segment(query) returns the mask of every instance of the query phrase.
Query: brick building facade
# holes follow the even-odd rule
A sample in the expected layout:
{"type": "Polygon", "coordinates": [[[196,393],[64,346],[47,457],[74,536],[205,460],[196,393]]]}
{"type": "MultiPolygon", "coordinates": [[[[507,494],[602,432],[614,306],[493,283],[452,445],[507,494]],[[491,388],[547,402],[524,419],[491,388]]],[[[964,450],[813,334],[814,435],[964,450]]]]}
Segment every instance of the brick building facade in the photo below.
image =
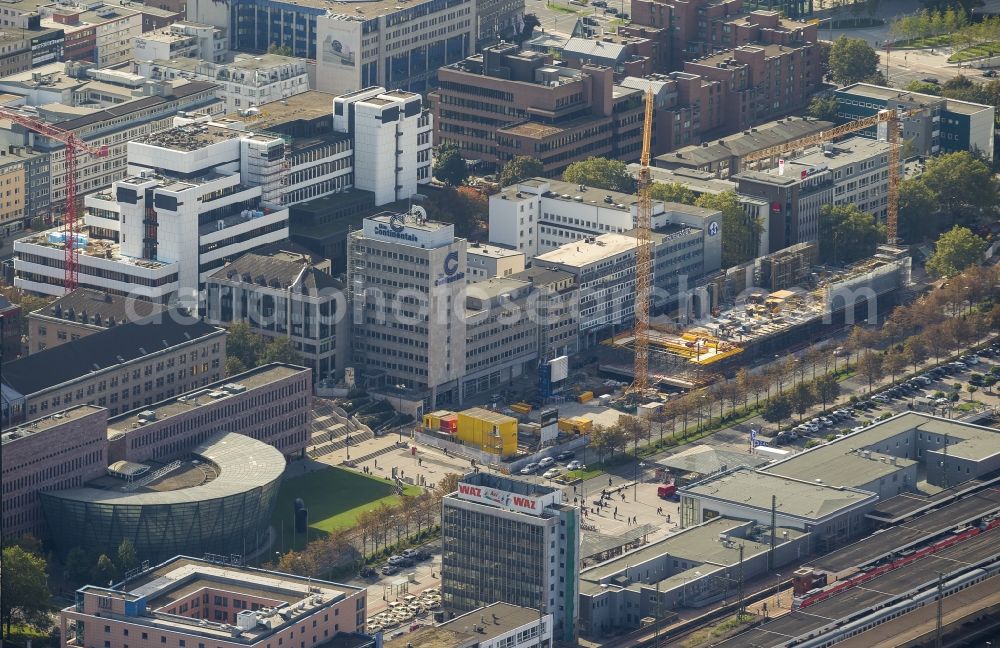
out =
{"type": "Polygon", "coordinates": [[[107,409],[88,405],[79,405],[17,427],[6,429],[2,436],[2,535],[4,539],[16,538],[26,533],[42,538],[46,526],[37,492],[44,490],[57,490],[76,487],[102,475],[107,467],[107,409]]]}

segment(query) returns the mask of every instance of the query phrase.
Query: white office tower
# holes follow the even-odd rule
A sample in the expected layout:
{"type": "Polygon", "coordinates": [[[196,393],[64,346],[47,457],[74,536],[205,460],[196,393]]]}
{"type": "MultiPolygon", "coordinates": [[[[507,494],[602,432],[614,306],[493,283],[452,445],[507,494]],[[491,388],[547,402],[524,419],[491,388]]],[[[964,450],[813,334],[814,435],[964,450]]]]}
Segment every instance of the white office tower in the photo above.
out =
{"type": "Polygon", "coordinates": [[[373,192],[376,204],[384,204],[408,198],[417,192],[417,183],[429,181],[432,122],[429,112],[422,111],[422,100],[419,94],[399,90],[387,91],[379,86],[336,97],[334,101],[334,131],[352,134],[354,141],[354,175],[356,188],[373,192]],[[412,162],[416,151],[416,163],[412,162]]]}
{"type": "Polygon", "coordinates": [[[458,387],[465,368],[466,341],[464,298],[467,242],[454,237],[454,225],[427,220],[419,207],[414,213],[406,215],[383,213],[365,219],[361,230],[351,233],[349,244],[348,279],[353,320],[354,362],[362,372],[358,382],[367,387],[403,388],[422,394],[427,408],[459,402],[458,387]]]}
{"type": "MultiPolygon", "coordinates": [[[[206,279],[216,268],[250,250],[288,238],[288,211],[280,205],[284,166],[284,142],[279,136],[251,134],[210,122],[188,123],[128,143],[128,177],[113,184],[110,191],[87,195],[81,244],[79,286],[125,294],[135,294],[164,303],[174,297],[185,306],[197,306],[206,279]]],[[[44,277],[34,265],[26,289],[62,295],[62,267],[45,264],[44,277]]],[[[19,254],[26,261],[42,255],[62,257],[62,248],[47,232],[22,244],[19,254]]]]}

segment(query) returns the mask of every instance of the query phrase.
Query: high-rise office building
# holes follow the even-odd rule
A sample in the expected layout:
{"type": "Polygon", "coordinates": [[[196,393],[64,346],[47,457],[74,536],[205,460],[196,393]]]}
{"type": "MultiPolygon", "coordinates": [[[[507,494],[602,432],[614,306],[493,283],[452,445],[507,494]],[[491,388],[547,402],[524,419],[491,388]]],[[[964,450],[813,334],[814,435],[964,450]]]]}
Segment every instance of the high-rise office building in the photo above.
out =
{"type": "Polygon", "coordinates": [[[577,599],[579,592],[579,514],[577,508],[563,503],[561,490],[534,483],[486,473],[472,473],[459,481],[458,490],[442,499],[442,595],[445,609],[458,612],[469,611],[496,601],[535,608],[552,615],[556,638],[571,643],[575,640],[578,615],[577,599]]]}

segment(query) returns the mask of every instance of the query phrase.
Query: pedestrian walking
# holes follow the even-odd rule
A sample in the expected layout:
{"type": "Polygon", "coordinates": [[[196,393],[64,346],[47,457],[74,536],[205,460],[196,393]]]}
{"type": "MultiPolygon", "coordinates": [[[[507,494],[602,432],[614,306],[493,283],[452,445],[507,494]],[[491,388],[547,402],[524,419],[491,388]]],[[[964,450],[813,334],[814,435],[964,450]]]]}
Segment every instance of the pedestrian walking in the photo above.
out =
{"type": "Polygon", "coordinates": [[[374,461],[374,466],[376,470],[378,466],[377,465],[377,459],[372,460],[374,461]]]}
{"type": "Polygon", "coordinates": [[[612,484],[612,479],[613,478],[609,477],[608,484],[609,488],[612,484]]]}
{"type": "Polygon", "coordinates": [[[618,509],[616,506],[614,509],[614,515],[615,519],[617,517],[617,513],[618,509]]]}

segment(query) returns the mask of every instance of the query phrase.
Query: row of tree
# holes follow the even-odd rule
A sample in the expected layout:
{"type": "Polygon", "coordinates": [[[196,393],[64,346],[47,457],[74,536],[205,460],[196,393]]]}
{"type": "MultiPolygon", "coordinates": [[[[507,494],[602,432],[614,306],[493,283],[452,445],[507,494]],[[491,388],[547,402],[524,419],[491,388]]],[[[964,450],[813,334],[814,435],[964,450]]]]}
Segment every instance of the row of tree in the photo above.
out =
{"type": "Polygon", "coordinates": [[[325,536],[309,542],[303,550],[285,553],[274,566],[281,571],[314,577],[328,577],[335,569],[351,564],[357,564],[366,556],[376,554],[411,537],[419,537],[439,524],[441,497],[456,490],[460,474],[448,473],[442,477],[433,490],[425,491],[417,496],[403,496],[397,505],[383,503],[378,507],[358,515],[355,526],[348,529],[335,529],[325,536]]]}
{"type": "MultiPolygon", "coordinates": [[[[890,32],[895,39],[908,41],[947,34],[955,34],[970,27],[967,15],[964,11],[957,11],[953,8],[948,8],[943,11],[935,11],[923,10],[901,16],[890,23],[890,32]]],[[[987,19],[971,27],[977,27],[993,21],[987,19]]]]}

